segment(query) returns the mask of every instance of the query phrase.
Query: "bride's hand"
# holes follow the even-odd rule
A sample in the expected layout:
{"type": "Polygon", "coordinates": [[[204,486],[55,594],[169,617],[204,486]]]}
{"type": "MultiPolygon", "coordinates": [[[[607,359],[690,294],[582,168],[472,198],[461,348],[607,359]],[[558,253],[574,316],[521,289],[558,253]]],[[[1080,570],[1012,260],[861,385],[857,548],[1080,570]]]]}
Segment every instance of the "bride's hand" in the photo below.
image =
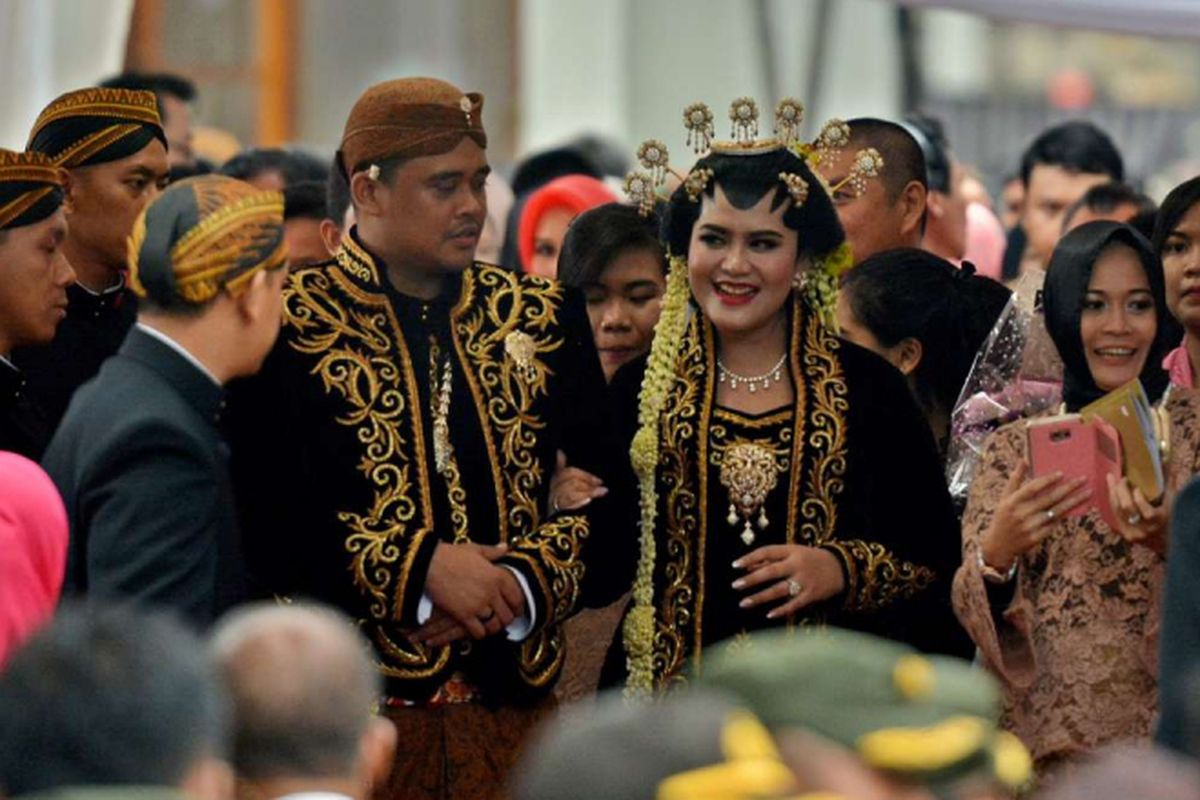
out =
{"type": "Polygon", "coordinates": [[[747,574],[732,583],[735,590],[760,589],[740,601],[741,608],[750,608],[780,600],[767,614],[767,618],[774,619],[794,613],[807,605],[834,597],[844,590],[845,582],[841,564],[834,554],[822,549],[798,545],[771,545],[758,548],[734,562],[734,568],[747,570],[747,574]]]}

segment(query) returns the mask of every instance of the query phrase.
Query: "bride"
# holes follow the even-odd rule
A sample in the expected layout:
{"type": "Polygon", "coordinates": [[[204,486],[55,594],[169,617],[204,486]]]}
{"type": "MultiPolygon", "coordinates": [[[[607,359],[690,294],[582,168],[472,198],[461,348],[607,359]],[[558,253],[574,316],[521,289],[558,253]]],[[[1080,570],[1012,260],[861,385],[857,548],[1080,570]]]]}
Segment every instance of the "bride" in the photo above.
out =
{"type": "MultiPolygon", "coordinates": [[[[933,651],[969,654],[969,646],[950,609],[949,588],[960,554],[959,531],[940,471],[935,444],[899,372],[873,354],[836,337],[831,323],[837,278],[851,260],[831,198],[834,190],[861,191],[884,165],[876,151],[859,151],[852,174],[831,190],[811,168],[848,141],[845,123],[831,122],[812,146],[795,143],[801,109],[795,101],[782,101],[776,111],[777,138],[756,140],[753,101],[745,98],[734,103],[735,141],[711,143],[712,113],[699,104],[685,112],[690,138],[708,150],[667,201],[662,233],[670,258],[667,293],[649,357],[616,373],[612,398],[632,440],[632,462],[640,487],[640,555],[632,602],[606,665],[606,682],[624,679],[635,695],[683,681],[687,670],[700,670],[703,647],[766,627],[826,624],[874,632],[933,651]]],[[[654,187],[667,172],[665,144],[651,140],[638,153],[648,172],[631,174],[626,186],[644,209],[654,204],[654,187]]]]}

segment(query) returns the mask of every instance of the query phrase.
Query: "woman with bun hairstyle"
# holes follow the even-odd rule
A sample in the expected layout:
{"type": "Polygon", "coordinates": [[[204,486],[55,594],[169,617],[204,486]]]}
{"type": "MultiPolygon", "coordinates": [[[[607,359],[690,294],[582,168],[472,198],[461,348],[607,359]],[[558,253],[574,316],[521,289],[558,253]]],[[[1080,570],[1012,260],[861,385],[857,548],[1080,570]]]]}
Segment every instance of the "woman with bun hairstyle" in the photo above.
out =
{"type": "Polygon", "coordinates": [[[919,249],[898,249],[879,253],[863,261],[844,277],[839,297],[838,320],[843,337],[884,357],[904,374],[943,454],[948,447],[950,416],[976,356],[1012,294],[998,282],[975,274],[970,263],[959,269],[940,257],[919,249]]]}

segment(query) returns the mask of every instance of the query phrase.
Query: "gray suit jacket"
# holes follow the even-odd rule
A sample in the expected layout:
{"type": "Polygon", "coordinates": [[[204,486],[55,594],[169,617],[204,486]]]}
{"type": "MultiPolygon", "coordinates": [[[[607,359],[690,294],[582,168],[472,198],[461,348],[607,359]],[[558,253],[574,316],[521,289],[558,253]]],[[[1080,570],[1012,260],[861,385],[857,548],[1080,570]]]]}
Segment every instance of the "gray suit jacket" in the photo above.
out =
{"type": "Polygon", "coordinates": [[[228,452],[217,425],[224,392],[213,380],[168,345],[134,327],[117,354],[104,363],[97,377],[78,390],[42,462],[61,492],[68,511],[71,534],[64,594],[128,599],[173,608],[200,625],[206,625],[244,596],[245,584],[227,464],[228,452]]]}

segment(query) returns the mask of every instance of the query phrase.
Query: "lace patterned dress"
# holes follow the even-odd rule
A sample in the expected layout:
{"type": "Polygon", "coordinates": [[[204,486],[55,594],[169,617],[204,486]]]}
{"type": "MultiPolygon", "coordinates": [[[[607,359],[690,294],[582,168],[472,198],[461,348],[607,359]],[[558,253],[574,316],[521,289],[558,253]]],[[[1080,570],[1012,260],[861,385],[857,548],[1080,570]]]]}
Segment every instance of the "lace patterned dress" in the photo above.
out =
{"type": "MultiPolygon", "coordinates": [[[[1004,688],[1003,724],[1029,746],[1040,776],[1074,756],[1118,740],[1148,741],[1157,709],[1157,646],[1165,559],[1144,546],[1130,545],[1102,522],[1097,513],[1061,520],[1052,534],[1020,559],[1015,585],[997,586],[985,582],[978,566],[978,548],[1012,471],[1025,453],[1025,423],[1017,422],[1000,429],[988,441],[968,501],[963,526],[963,562],[954,579],[953,600],[957,616],[979,648],[983,663],[996,675],[1004,688]]],[[[1169,491],[1174,492],[1200,469],[1200,393],[1176,390],[1165,402],[1171,421],[1172,460],[1168,472],[1169,491]]]]}

